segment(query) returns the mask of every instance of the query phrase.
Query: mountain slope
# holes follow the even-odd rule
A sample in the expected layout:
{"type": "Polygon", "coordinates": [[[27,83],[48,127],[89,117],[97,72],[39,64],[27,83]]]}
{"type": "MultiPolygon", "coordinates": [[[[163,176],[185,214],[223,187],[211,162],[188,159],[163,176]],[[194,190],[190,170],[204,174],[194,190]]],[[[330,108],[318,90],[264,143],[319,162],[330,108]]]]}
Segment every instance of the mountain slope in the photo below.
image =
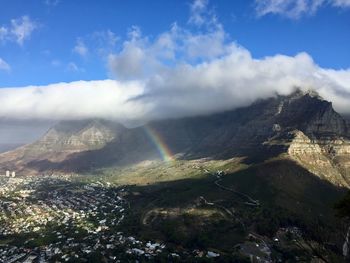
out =
{"type": "Polygon", "coordinates": [[[29,163],[35,161],[47,160],[53,162],[61,162],[67,159],[71,154],[91,150],[97,150],[103,148],[105,145],[113,140],[117,140],[120,134],[126,130],[123,126],[115,123],[103,120],[84,120],[82,121],[65,121],[59,123],[47,131],[47,133],[39,140],[31,144],[23,146],[12,151],[1,154],[1,166],[7,169],[21,171],[24,173],[36,173],[37,169],[31,169],[29,163]]]}

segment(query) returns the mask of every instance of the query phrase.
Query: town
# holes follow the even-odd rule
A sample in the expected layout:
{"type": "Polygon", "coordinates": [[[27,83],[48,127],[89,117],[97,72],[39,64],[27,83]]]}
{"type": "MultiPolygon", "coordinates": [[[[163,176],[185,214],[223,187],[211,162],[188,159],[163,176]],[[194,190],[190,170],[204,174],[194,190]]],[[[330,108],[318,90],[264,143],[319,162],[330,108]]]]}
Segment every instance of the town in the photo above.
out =
{"type": "MultiPolygon", "coordinates": [[[[124,188],[110,188],[99,182],[82,185],[72,181],[70,177],[61,176],[57,177],[52,175],[37,177],[18,177],[0,176],[0,262],[10,263],[19,262],[87,262],[87,259],[95,258],[95,262],[103,261],[108,262],[121,262],[128,259],[151,258],[163,252],[166,245],[154,242],[143,242],[120,231],[119,225],[123,221],[128,204],[123,197],[124,188]]],[[[174,257],[179,256],[173,252],[174,257]]]]}
{"type": "MultiPolygon", "coordinates": [[[[178,247],[170,243],[165,243],[159,240],[144,240],[129,229],[127,220],[132,220],[129,215],[132,208],[127,198],[131,190],[125,186],[114,186],[106,181],[96,179],[89,181],[84,180],[73,174],[61,175],[50,174],[38,176],[0,176],[0,263],[11,263],[19,262],[32,263],[57,262],[127,262],[146,261],[179,262],[183,260],[204,258],[209,260],[224,259],[222,254],[217,250],[178,247]]],[[[276,234],[272,241],[255,233],[249,233],[245,242],[238,245],[232,249],[257,262],[271,262],[272,246],[288,245],[289,235],[295,239],[302,237],[298,228],[290,227],[285,229],[281,228],[276,234]]],[[[218,181],[222,176],[217,172],[215,177],[218,181]]],[[[205,205],[212,206],[207,201],[205,205]]]]}

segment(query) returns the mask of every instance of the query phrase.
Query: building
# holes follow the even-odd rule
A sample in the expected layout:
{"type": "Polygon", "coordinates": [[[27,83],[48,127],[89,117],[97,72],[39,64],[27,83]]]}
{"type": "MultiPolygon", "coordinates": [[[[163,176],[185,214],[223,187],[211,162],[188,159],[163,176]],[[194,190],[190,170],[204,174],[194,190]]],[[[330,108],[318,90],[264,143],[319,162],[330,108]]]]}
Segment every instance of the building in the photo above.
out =
{"type": "Polygon", "coordinates": [[[10,177],[10,171],[6,171],[6,177],[10,177]]]}

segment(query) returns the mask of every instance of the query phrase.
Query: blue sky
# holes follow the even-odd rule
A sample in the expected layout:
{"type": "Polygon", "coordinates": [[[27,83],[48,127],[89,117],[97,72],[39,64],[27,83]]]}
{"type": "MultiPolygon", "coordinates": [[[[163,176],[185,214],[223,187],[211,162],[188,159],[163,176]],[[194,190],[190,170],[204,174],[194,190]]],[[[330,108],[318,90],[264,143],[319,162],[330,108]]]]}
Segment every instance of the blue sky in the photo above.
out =
{"type": "MultiPolygon", "coordinates": [[[[138,26],[143,35],[151,41],[160,34],[169,30],[174,22],[190,31],[200,31],[195,23],[189,23],[192,1],[168,0],[157,0],[143,1],[139,0],[117,1],[102,0],[98,1],[84,0],[2,0],[0,11],[0,27],[8,31],[2,39],[0,34],[0,57],[3,66],[0,66],[0,87],[15,87],[33,85],[46,85],[52,83],[80,80],[99,80],[114,77],[108,64],[108,56],[121,51],[128,32],[134,26],[138,26]],[[20,26],[26,23],[32,25],[23,29],[27,32],[9,33],[16,25],[20,26]]],[[[224,29],[227,41],[234,41],[248,50],[257,59],[278,54],[293,56],[300,52],[307,52],[319,66],[324,68],[345,69],[350,68],[350,1],[324,1],[316,10],[310,7],[278,6],[275,1],[260,1],[264,6],[259,8],[259,1],[236,0],[237,1],[213,0],[207,4],[209,17],[214,14],[224,29]]]]}
{"type": "Polygon", "coordinates": [[[27,143],[37,138],[55,121],[94,118],[104,118],[118,121],[128,125],[142,124],[157,119],[203,115],[249,105],[256,100],[281,95],[288,95],[297,88],[306,91],[311,89],[330,102],[339,113],[350,114],[350,0],[147,0],[0,0],[0,143],[27,143]]]}

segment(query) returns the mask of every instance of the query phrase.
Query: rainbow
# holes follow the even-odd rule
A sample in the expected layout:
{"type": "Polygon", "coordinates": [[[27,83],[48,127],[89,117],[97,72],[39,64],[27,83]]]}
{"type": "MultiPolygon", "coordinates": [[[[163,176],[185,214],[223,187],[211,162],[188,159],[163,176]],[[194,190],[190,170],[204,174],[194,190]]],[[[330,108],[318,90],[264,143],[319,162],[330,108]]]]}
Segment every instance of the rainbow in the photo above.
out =
{"type": "Polygon", "coordinates": [[[149,126],[150,125],[145,125],[144,128],[145,131],[148,136],[156,147],[163,161],[168,162],[174,161],[174,155],[166,144],[163,139],[156,130],[149,126]]]}

